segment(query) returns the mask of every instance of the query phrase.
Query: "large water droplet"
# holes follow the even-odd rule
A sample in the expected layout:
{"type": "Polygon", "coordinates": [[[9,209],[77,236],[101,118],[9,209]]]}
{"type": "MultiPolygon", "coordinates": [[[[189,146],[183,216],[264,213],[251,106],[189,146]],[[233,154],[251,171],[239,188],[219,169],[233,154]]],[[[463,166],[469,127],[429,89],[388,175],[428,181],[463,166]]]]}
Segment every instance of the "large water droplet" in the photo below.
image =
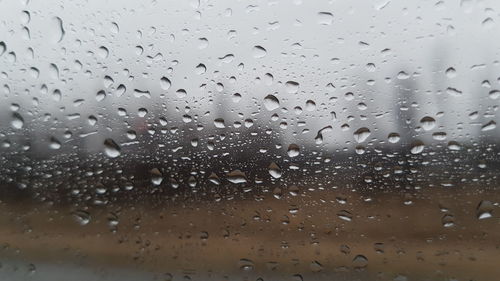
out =
{"type": "Polygon", "coordinates": [[[290,144],[288,148],[287,153],[289,157],[295,157],[299,155],[300,153],[300,149],[298,145],[294,144],[290,144]]]}
{"type": "Polygon", "coordinates": [[[285,84],[286,92],[292,94],[294,94],[298,92],[300,84],[298,82],[292,81],[287,81],[285,84]]]}
{"type": "Polygon", "coordinates": [[[113,139],[109,138],[107,138],[104,142],[104,150],[106,155],[111,158],[115,158],[119,156],[121,148],[119,146],[113,139]]]}
{"type": "Polygon", "coordinates": [[[279,101],[277,97],[273,95],[267,95],[264,99],[264,104],[265,108],[269,111],[275,110],[275,109],[279,108],[279,101]]]}
{"type": "Polygon", "coordinates": [[[435,119],[429,116],[424,116],[420,121],[420,123],[423,129],[426,131],[432,130],[435,126],[436,122],[435,119]]]}
{"type": "Polygon", "coordinates": [[[334,20],[333,14],[329,12],[319,12],[317,15],[317,23],[321,25],[331,25],[333,22],[333,18],[334,20]]]}
{"type": "Polygon", "coordinates": [[[51,23],[51,29],[50,27],[51,33],[50,37],[52,42],[53,43],[57,43],[61,42],[64,38],[65,32],[62,19],[58,17],[53,17],[51,23]]]}
{"type": "Polygon", "coordinates": [[[369,129],[365,127],[363,127],[355,131],[353,135],[355,140],[357,143],[361,143],[365,141],[370,135],[371,133],[369,129]]]}
{"type": "Polygon", "coordinates": [[[152,168],[154,169],[150,170],[151,177],[151,181],[153,185],[159,185],[161,184],[163,180],[163,176],[159,169],[157,168],[152,168]]]}
{"type": "Polygon", "coordinates": [[[476,212],[478,220],[479,219],[487,219],[493,217],[492,213],[494,209],[494,206],[492,202],[491,201],[483,200],[478,204],[476,212]]]}
{"type": "Polygon", "coordinates": [[[167,77],[163,77],[160,79],[160,83],[161,89],[165,90],[169,90],[169,89],[171,86],[171,82],[167,77]]]}
{"type": "Polygon", "coordinates": [[[226,177],[229,182],[237,184],[243,183],[247,183],[247,181],[245,173],[237,169],[226,174],[226,177]]]}
{"type": "Polygon", "coordinates": [[[261,46],[258,45],[253,47],[252,52],[254,58],[262,58],[266,56],[267,54],[267,53],[266,49],[261,46]]]}
{"type": "Polygon", "coordinates": [[[16,129],[21,129],[24,125],[24,120],[20,114],[16,112],[12,115],[13,118],[11,122],[11,126],[16,129]]]}
{"type": "Polygon", "coordinates": [[[57,138],[53,137],[51,137],[50,140],[49,147],[52,149],[57,150],[61,148],[61,143],[57,138]]]}
{"type": "Polygon", "coordinates": [[[86,211],[82,210],[78,210],[72,213],[72,215],[76,222],[83,226],[84,225],[86,225],[90,222],[91,218],[90,213],[86,211]]]}
{"type": "Polygon", "coordinates": [[[411,147],[410,152],[413,154],[417,154],[421,153],[424,149],[424,143],[418,139],[411,144],[411,147]]]}
{"type": "Polygon", "coordinates": [[[269,173],[272,177],[277,179],[280,178],[281,178],[282,174],[280,167],[274,162],[272,162],[269,167],[269,173]]]}

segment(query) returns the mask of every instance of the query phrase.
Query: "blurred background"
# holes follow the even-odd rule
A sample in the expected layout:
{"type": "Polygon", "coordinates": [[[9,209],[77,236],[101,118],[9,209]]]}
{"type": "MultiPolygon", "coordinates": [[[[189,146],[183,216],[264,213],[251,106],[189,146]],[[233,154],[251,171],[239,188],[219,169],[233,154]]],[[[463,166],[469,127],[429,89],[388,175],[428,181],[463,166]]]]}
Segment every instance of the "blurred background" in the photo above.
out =
{"type": "Polygon", "coordinates": [[[500,103],[500,65],[499,2],[483,0],[429,1],[303,1],[299,0],[235,1],[226,0],[164,1],[82,1],[0,0],[0,280],[329,280],[498,280],[500,256],[499,182],[500,162],[498,111],[500,103]]]}

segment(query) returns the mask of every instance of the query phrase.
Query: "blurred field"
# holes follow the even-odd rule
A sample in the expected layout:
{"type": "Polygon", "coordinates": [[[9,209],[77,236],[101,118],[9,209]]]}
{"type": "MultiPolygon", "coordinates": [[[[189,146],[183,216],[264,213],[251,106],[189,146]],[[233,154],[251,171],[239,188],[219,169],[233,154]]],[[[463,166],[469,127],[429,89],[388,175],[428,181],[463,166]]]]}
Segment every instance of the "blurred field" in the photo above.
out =
{"type": "Polygon", "coordinates": [[[176,203],[165,201],[164,205],[113,205],[89,209],[90,221],[87,225],[80,225],[73,215],[74,207],[19,203],[3,203],[0,208],[0,259],[2,276],[11,276],[12,280],[43,280],[56,271],[48,265],[56,265],[68,272],[65,280],[71,280],[72,272],[85,269],[91,270],[93,280],[129,280],[122,276],[124,270],[142,280],[180,280],[187,276],[192,280],[255,280],[260,277],[264,280],[299,280],[298,273],[305,280],[478,280],[495,281],[500,273],[500,221],[497,210],[492,212],[493,218],[477,220],[477,205],[481,200],[500,201],[499,191],[434,189],[424,190],[412,198],[395,193],[373,194],[371,202],[365,202],[366,195],[347,190],[314,191],[293,196],[286,194],[280,200],[269,196],[260,201],[255,200],[208,202],[199,201],[176,203]],[[454,227],[444,227],[442,219],[445,214],[453,215],[454,227]],[[352,221],[342,220],[337,214],[344,209],[352,214],[352,221]],[[353,261],[358,254],[367,258],[367,264],[353,261]],[[30,274],[30,263],[39,268],[30,274]],[[8,265],[18,263],[22,266],[8,265]]]}

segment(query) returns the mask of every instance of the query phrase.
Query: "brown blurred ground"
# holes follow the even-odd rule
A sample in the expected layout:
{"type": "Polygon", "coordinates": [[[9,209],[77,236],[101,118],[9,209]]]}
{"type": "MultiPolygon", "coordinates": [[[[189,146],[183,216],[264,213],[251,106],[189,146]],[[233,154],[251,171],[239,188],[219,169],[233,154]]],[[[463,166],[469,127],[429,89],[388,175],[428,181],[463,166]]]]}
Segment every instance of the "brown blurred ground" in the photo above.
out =
{"type": "Polygon", "coordinates": [[[279,199],[268,196],[261,201],[249,200],[237,201],[174,203],[167,201],[162,205],[117,205],[88,209],[91,216],[90,224],[81,226],[71,214],[76,207],[45,206],[40,204],[5,203],[0,206],[0,242],[4,246],[0,253],[1,262],[11,259],[25,260],[36,265],[37,261],[74,264],[102,268],[125,268],[183,276],[188,275],[194,280],[206,280],[205,276],[214,276],[220,280],[255,280],[258,276],[268,280],[293,280],[293,275],[300,274],[304,280],[332,280],[369,280],[431,280],[500,280],[500,221],[497,210],[492,212],[493,218],[478,220],[476,208],[481,199],[498,202],[500,191],[435,189],[422,190],[419,195],[412,198],[395,193],[374,195],[371,202],[364,202],[365,196],[346,190],[315,191],[294,196],[286,195],[279,199]],[[444,228],[442,218],[446,214],[453,215],[454,226],[444,228]],[[352,260],[358,255],[364,255],[369,261],[364,268],[352,260]],[[352,214],[352,221],[344,221],[336,215],[344,209],[352,214]],[[253,270],[243,270],[241,259],[252,260],[253,270]],[[115,227],[108,225],[110,219],[117,218],[119,224],[115,227]],[[345,199],[345,204],[338,203],[337,197],[345,199]]]}

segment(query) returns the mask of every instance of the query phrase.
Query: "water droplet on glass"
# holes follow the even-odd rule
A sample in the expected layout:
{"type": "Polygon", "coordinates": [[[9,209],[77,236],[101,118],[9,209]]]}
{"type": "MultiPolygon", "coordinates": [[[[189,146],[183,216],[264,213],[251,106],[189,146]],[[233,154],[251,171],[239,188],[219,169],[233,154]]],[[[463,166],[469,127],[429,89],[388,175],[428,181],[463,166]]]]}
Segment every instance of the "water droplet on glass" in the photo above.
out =
{"type": "Polygon", "coordinates": [[[285,88],[287,93],[292,94],[294,94],[298,92],[300,84],[298,82],[292,81],[287,81],[285,84],[285,88]]]}
{"type": "Polygon", "coordinates": [[[169,89],[171,86],[171,82],[167,77],[163,77],[160,79],[160,83],[161,89],[165,90],[169,90],[169,89]]]}
{"type": "Polygon", "coordinates": [[[57,150],[61,148],[61,142],[57,139],[55,137],[51,137],[50,140],[49,148],[50,147],[52,149],[57,150]]]}
{"type": "Polygon", "coordinates": [[[331,25],[333,22],[334,17],[332,13],[328,12],[319,12],[317,15],[317,23],[321,25],[331,25]]]}
{"type": "Polygon", "coordinates": [[[262,58],[266,56],[267,54],[267,52],[265,48],[261,46],[258,45],[253,47],[252,52],[254,58],[262,58]]]}
{"type": "Polygon", "coordinates": [[[14,112],[12,116],[11,126],[15,129],[21,129],[24,125],[24,120],[20,114],[16,112],[14,112]]]}
{"type": "Polygon", "coordinates": [[[481,131],[487,131],[494,130],[496,127],[496,122],[492,120],[482,126],[481,129],[481,131]]]}
{"type": "Polygon", "coordinates": [[[298,145],[294,144],[290,144],[288,148],[287,153],[289,157],[295,157],[299,155],[300,153],[300,149],[298,145]]]}
{"type": "Polygon", "coordinates": [[[151,177],[151,181],[153,185],[159,185],[161,184],[163,180],[163,176],[159,169],[157,168],[152,168],[154,169],[150,170],[151,177]]]}
{"type": "Polygon", "coordinates": [[[476,210],[476,214],[478,219],[487,219],[493,217],[492,213],[494,209],[494,206],[492,202],[491,201],[483,200],[478,205],[476,210]]]}
{"type": "Polygon", "coordinates": [[[280,167],[274,162],[273,162],[269,165],[268,169],[269,173],[272,177],[276,179],[281,178],[282,174],[280,167]]]}
{"type": "Polygon", "coordinates": [[[90,213],[86,212],[88,211],[80,210],[78,210],[72,213],[72,215],[76,222],[83,226],[89,224],[89,223],[91,219],[90,213]]]}
{"type": "Polygon", "coordinates": [[[410,152],[413,154],[420,154],[424,149],[424,144],[423,142],[419,140],[414,140],[416,141],[412,142],[410,152]]]}
{"type": "Polygon", "coordinates": [[[52,18],[51,27],[51,34],[50,36],[52,43],[57,43],[61,42],[64,38],[65,32],[62,19],[58,17],[54,17],[52,18]]]}
{"type": "Polygon", "coordinates": [[[106,155],[111,158],[115,158],[119,156],[121,148],[119,146],[113,139],[109,138],[107,138],[104,142],[104,150],[106,155]]]}
{"type": "Polygon", "coordinates": [[[454,216],[450,214],[446,214],[442,217],[441,222],[442,220],[442,225],[447,228],[452,227],[455,225],[454,220],[454,216]]]}
{"type": "Polygon", "coordinates": [[[353,135],[355,140],[357,143],[361,143],[365,141],[370,135],[371,133],[369,129],[365,127],[363,127],[355,131],[353,135]]]}
{"type": "Polygon", "coordinates": [[[349,221],[348,222],[352,221],[353,215],[349,211],[345,210],[341,210],[341,211],[337,213],[337,216],[341,219],[345,221],[349,221]]]}
{"type": "Polygon", "coordinates": [[[279,100],[273,95],[267,95],[264,99],[264,104],[265,108],[269,111],[272,111],[278,108],[279,108],[279,100]]]}
{"type": "Polygon", "coordinates": [[[247,183],[247,181],[245,173],[237,169],[226,174],[226,177],[229,182],[237,184],[243,183],[247,183]]]}
{"type": "Polygon", "coordinates": [[[400,135],[397,133],[390,133],[388,136],[388,141],[391,143],[398,143],[400,140],[400,135]]]}
{"type": "Polygon", "coordinates": [[[255,265],[254,265],[253,261],[252,261],[248,259],[240,259],[238,263],[240,269],[244,271],[249,271],[253,270],[255,265]]]}
{"type": "Polygon", "coordinates": [[[435,126],[436,122],[435,119],[429,116],[424,116],[420,121],[420,123],[423,129],[426,131],[432,130],[435,126]]]}

